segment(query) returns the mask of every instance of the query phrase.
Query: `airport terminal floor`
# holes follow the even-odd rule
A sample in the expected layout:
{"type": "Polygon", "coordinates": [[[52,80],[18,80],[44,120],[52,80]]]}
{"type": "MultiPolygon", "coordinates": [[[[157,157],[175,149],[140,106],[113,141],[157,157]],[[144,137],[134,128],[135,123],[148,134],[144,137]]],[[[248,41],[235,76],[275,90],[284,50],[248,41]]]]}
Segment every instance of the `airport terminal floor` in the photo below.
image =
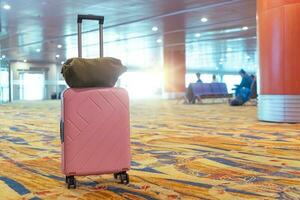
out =
{"type": "Polygon", "coordinates": [[[126,185],[117,184],[112,175],[94,176],[78,178],[79,186],[76,190],[67,190],[60,168],[60,144],[59,129],[60,101],[18,102],[10,104],[0,105],[0,147],[0,199],[83,199],[169,199],[220,199],[224,200],[247,199],[300,199],[300,124],[281,124],[258,122],[256,115],[256,107],[252,106],[230,107],[226,104],[183,105],[171,100],[136,100],[131,102],[131,123],[132,169],[130,173],[130,184],[126,185]]]}

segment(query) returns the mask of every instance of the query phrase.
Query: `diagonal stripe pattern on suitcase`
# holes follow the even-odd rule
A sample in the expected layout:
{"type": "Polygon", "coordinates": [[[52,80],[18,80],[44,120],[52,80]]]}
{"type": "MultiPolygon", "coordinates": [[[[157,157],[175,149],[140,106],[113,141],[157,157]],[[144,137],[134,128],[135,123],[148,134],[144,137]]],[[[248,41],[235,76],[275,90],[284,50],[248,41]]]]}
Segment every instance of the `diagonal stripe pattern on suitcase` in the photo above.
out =
{"type": "Polygon", "coordinates": [[[109,173],[124,169],[129,168],[130,164],[130,141],[129,115],[128,106],[129,102],[127,92],[121,89],[112,88],[106,89],[70,89],[64,96],[65,141],[64,148],[65,174],[87,175],[109,173]]]}

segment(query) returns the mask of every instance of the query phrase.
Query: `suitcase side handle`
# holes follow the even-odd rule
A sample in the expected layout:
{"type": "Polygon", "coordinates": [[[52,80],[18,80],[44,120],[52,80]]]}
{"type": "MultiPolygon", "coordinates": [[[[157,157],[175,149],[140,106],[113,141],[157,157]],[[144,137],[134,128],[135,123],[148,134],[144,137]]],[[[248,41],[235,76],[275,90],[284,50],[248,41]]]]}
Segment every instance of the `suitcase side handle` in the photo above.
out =
{"type": "Polygon", "coordinates": [[[104,16],[88,15],[78,15],[77,21],[78,23],[82,23],[83,20],[94,20],[100,22],[98,23],[103,25],[104,23],[104,16]]]}
{"type": "Polygon", "coordinates": [[[60,121],[60,135],[61,143],[64,143],[64,123],[62,119],[60,121]]]}
{"type": "Polygon", "coordinates": [[[104,16],[88,15],[78,15],[77,19],[78,29],[78,57],[82,57],[82,21],[85,20],[95,20],[99,22],[99,56],[102,57],[103,57],[103,37],[103,30],[104,16]]]}

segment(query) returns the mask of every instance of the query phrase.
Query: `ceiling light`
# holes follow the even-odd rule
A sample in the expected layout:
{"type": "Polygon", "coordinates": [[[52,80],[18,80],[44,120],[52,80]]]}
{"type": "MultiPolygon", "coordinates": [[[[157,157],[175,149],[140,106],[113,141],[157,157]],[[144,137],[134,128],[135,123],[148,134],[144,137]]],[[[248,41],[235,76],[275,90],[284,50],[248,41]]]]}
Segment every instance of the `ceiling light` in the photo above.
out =
{"type": "Polygon", "coordinates": [[[220,65],[224,64],[222,63],[224,62],[219,62],[220,65]]]}
{"type": "Polygon", "coordinates": [[[222,62],[225,60],[222,58],[219,60],[222,62]]]}
{"type": "Polygon", "coordinates": [[[6,55],[2,55],[2,58],[5,59],[6,57],[6,55]]]}
{"type": "Polygon", "coordinates": [[[249,56],[247,56],[247,59],[251,59],[251,57],[249,56]]]}
{"type": "Polygon", "coordinates": [[[201,22],[205,22],[204,23],[208,21],[208,19],[204,17],[202,19],[201,17],[201,22]]]}
{"type": "Polygon", "coordinates": [[[36,49],[36,52],[40,52],[42,50],[40,49],[36,49]]]}
{"type": "Polygon", "coordinates": [[[232,48],[227,48],[227,51],[230,52],[232,51],[232,48]]]}
{"type": "Polygon", "coordinates": [[[197,36],[197,38],[201,36],[201,34],[200,33],[196,33],[195,36],[196,38],[197,36]]]}
{"type": "Polygon", "coordinates": [[[61,61],[62,66],[64,63],[64,61],[61,61]]]}
{"type": "Polygon", "coordinates": [[[245,26],[241,28],[243,29],[242,30],[246,31],[246,30],[250,29],[246,26],[245,26]]]}
{"type": "Polygon", "coordinates": [[[22,61],[25,63],[28,61],[25,59],[22,61]]]}
{"type": "Polygon", "coordinates": [[[11,6],[7,4],[5,4],[4,6],[3,4],[3,9],[8,10],[12,9],[11,8],[11,6]]]}
{"type": "Polygon", "coordinates": [[[56,58],[59,58],[61,56],[58,54],[57,53],[56,58]]]}
{"type": "Polygon", "coordinates": [[[154,31],[154,32],[158,31],[158,27],[154,26],[153,28],[152,26],[152,31],[154,31]]]}
{"type": "Polygon", "coordinates": [[[59,44],[58,43],[57,48],[61,49],[59,48],[62,48],[62,46],[63,45],[59,44]]]}
{"type": "Polygon", "coordinates": [[[162,43],[162,39],[157,39],[156,43],[157,42],[158,43],[162,43]]]}

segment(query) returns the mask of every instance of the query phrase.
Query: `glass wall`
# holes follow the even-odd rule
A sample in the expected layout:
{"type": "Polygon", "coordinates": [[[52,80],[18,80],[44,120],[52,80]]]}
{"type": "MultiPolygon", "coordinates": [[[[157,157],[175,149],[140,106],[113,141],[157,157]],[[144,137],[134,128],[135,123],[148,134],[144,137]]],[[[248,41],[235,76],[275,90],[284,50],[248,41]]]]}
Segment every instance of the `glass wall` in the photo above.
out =
{"type": "Polygon", "coordinates": [[[20,74],[20,86],[21,84],[20,93],[20,99],[23,100],[40,100],[44,99],[45,94],[44,86],[45,88],[45,75],[42,73],[24,73],[20,74]]]}
{"type": "Polygon", "coordinates": [[[9,94],[10,96],[9,90],[10,86],[9,81],[9,65],[6,61],[2,61],[1,59],[0,72],[0,103],[5,103],[9,101],[9,94]]]}
{"type": "Polygon", "coordinates": [[[163,75],[162,73],[158,72],[145,72],[139,71],[141,72],[128,72],[124,74],[121,76],[117,85],[121,87],[126,88],[131,98],[146,98],[158,96],[162,95],[163,75]]]}
{"type": "MultiPolygon", "coordinates": [[[[235,88],[235,84],[236,85],[240,84],[241,80],[241,76],[239,75],[227,75],[219,76],[221,75],[216,75],[217,80],[218,82],[222,82],[226,83],[228,91],[228,93],[234,93],[233,88],[235,88]]],[[[197,81],[197,77],[196,77],[195,73],[187,73],[186,76],[186,86],[187,88],[190,83],[194,83],[197,81]]],[[[204,84],[205,83],[210,83],[212,82],[212,78],[213,74],[201,74],[201,77],[200,77],[204,84]]]]}
{"type": "Polygon", "coordinates": [[[240,77],[242,76],[236,75],[224,75],[223,78],[223,82],[226,83],[228,90],[229,93],[234,93],[233,88],[235,88],[235,84],[236,85],[240,84],[242,78],[240,77]]]}

